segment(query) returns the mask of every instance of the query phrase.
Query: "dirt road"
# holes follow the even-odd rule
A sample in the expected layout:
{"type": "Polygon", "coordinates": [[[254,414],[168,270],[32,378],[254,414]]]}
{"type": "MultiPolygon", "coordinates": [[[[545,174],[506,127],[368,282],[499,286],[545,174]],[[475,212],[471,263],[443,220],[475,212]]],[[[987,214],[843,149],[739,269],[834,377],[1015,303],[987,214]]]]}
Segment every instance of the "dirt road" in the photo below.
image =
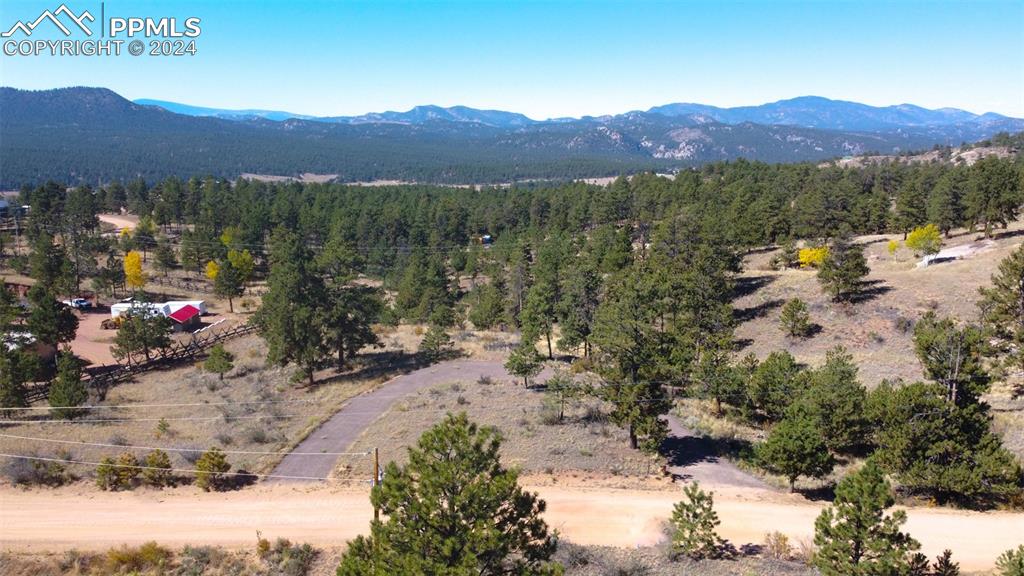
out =
{"type": "MultiPolygon", "coordinates": [[[[495,379],[505,379],[510,378],[500,361],[453,360],[441,363],[394,378],[372,391],[354,398],[296,447],[293,452],[307,453],[344,452],[370,424],[385,414],[396,401],[419,390],[437,384],[452,382],[474,382],[483,376],[495,379]]],[[[273,475],[321,478],[327,477],[337,464],[337,458],[288,454],[273,471],[273,475]]],[[[294,482],[289,480],[272,480],[269,482],[294,482]]]]}
{"type": "Polygon", "coordinates": [[[139,216],[128,214],[121,214],[105,213],[97,215],[100,221],[114,226],[119,230],[126,229],[133,230],[139,222],[139,216]]]}
{"type": "MultiPolygon", "coordinates": [[[[266,485],[232,493],[200,493],[189,487],[163,492],[139,491],[126,493],[86,492],[81,488],[24,491],[5,488],[0,491],[0,547],[11,550],[61,550],[69,548],[100,549],[122,543],[139,544],[153,539],[167,545],[205,544],[247,548],[255,543],[257,529],[270,538],[280,536],[321,546],[338,546],[366,529],[372,514],[367,490],[317,485],[266,485]]],[[[531,485],[529,477],[523,482],[548,502],[547,522],[567,539],[578,543],[629,547],[654,544],[661,539],[661,527],[680,495],[676,490],[635,490],[555,485],[531,485]]],[[[1024,514],[964,512],[940,509],[910,509],[907,530],[923,544],[923,552],[933,557],[949,546],[965,570],[989,569],[1000,552],[1019,544],[1024,530],[1024,514]]],[[[821,506],[789,495],[750,489],[725,489],[716,491],[715,506],[722,520],[721,533],[735,545],[762,542],[764,533],[778,529],[796,540],[810,537],[821,506]]]]}

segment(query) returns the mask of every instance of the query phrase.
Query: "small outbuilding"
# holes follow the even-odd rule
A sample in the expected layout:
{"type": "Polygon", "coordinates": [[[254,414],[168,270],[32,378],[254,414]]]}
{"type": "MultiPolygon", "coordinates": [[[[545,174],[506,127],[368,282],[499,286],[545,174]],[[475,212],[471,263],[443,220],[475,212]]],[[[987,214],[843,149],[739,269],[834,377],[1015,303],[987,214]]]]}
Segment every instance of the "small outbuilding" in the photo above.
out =
{"type": "Polygon", "coordinates": [[[168,316],[175,324],[175,330],[183,331],[195,328],[200,324],[201,312],[197,307],[187,304],[168,314],[168,316]]]}

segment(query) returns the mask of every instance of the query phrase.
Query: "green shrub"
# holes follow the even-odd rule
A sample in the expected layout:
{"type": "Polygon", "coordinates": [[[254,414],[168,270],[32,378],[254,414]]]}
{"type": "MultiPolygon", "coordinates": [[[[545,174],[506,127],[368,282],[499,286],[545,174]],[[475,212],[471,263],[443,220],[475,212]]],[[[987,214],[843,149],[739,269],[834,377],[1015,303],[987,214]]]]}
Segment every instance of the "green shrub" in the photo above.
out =
{"type": "Polygon", "coordinates": [[[220,490],[226,487],[227,483],[227,473],[231,467],[222,451],[215,447],[203,453],[195,463],[196,469],[196,485],[206,491],[215,490],[220,490]]]}
{"type": "Polygon", "coordinates": [[[142,478],[145,483],[152,486],[159,487],[167,486],[172,483],[171,464],[170,459],[167,453],[161,450],[155,450],[146,455],[145,461],[145,468],[142,472],[142,478]]]}
{"type": "Polygon", "coordinates": [[[305,576],[309,571],[319,552],[308,544],[292,544],[288,539],[278,538],[271,547],[261,546],[266,540],[260,538],[260,556],[266,565],[277,574],[281,574],[285,576],[305,576]]]}
{"type": "Polygon", "coordinates": [[[1024,576],[1024,543],[1015,549],[1005,551],[996,561],[996,566],[999,576],[1024,576]]]}
{"type": "Polygon", "coordinates": [[[812,331],[812,325],[808,311],[807,305],[799,298],[793,298],[786,303],[781,310],[780,321],[784,332],[789,336],[793,337],[804,338],[810,335],[812,331]]]}
{"type": "Polygon", "coordinates": [[[138,547],[129,547],[125,544],[119,548],[112,548],[107,552],[105,562],[105,573],[128,574],[138,573],[149,570],[161,570],[169,566],[173,557],[172,551],[159,545],[155,542],[148,542],[138,547]]]}

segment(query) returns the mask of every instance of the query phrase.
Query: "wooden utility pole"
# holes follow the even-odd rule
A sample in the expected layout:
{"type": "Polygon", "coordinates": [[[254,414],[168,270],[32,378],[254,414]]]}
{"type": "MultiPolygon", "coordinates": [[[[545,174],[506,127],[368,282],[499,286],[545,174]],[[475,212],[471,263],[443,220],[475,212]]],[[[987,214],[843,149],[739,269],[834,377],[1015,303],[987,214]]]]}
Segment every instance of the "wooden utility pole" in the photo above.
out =
{"type": "MultiPolygon", "coordinates": [[[[380,449],[374,446],[373,453],[373,477],[371,485],[374,487],[378,486],[380,482],[379,450],[380,449]]],[[[379,520],[379,508],[374,504],[374,521],[379,520]]]]}

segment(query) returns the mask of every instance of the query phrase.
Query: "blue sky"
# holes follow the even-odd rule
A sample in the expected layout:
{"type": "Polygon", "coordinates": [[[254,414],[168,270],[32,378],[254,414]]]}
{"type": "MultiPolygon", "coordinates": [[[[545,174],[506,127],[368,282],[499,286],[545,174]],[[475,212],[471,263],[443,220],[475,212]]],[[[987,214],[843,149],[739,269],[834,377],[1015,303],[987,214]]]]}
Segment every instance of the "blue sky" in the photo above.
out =
{"type": "MultiPolygon", "coordinates": [[[[500,2],[218,1],[214,2],[107,0],[106,15],[200,17],[203,29],[196,57],[0,57],[0,85],[37,89],[74,85],[106,86],[129,98],[155,98],[211,107],[276,109],[314,115],[345,115],[385,110],[404,110],[418,104],[461,105],[519,111],[535,118],[616,113],[673,102],[698,102],[726,106],[753,104],[810,94],[880,105],[908,102],[929,107],[955,106],[975,112],[995,111],[1024,118],[1024,1],[754,2],[582,2],[500,2]]],[[[61,1],[1,0],[0,29],[58,6],[61,1]]],[[[66,0],[70,9],[99,11],[99,1],[66,0]]]]}

